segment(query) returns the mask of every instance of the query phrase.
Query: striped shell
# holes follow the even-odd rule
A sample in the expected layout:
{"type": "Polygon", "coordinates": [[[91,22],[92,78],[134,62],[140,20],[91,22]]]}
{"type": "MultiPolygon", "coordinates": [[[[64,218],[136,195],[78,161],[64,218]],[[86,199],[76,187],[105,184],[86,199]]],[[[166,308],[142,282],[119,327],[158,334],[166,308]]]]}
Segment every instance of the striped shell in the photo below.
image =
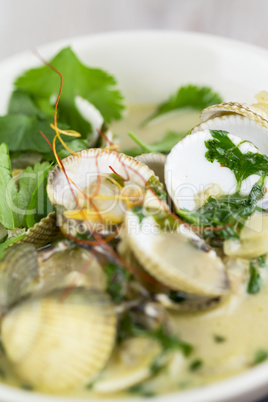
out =
{"type": "Polygon", "coordinates": [[[29,243],[34,244],[37,248],[42,247],[58,239],[62,235],[57,225],[56,214],[55,212],[50,212],[48,216],[44,218],[27,231],[25,236],[21,243],[29,243]]]}
{"type": "Polygon", "coordinates": [[[268,115],[265,110],[261,109],[260,104],[251,105],[235,102],[229,102],[209,107],[202,112],[201,117],[202,123],[193,129],[192,133],[206,129],[213,130],[223,130],[228,132],[245,140],[253,142],[257,147],[261,153],[268,154],[268,115]]]}
{"type": "Polygon", "coordinates": [[[58,164],[49,174],[47,188],[48,196],[52,204],[62,205],[67,209],[74,209],[76,206],[76,200],[74,200],[73,193],[77,196],[78,192],[77,187],[81,189],[85,188],[101,174],[110,174],[114,171],[119,175],[133,181],[142,187],[144,187],[147,180],[152,176],[154,176],[154,172],[144,164],[138,161],[133,158],[121,153],[107,149],[96,149],[92,148],[77,153],[66,158],[62,162],[67,175],[75,185],[68,183],[65,175],[58,164]]]}
{"type": "Polygon", "coordinates": [[[2,320],[2,341],[8,358],[13,365],[16,372],[24,382],[38,390],[54,392],[61,392],[82,387],[94,380],[107,363],[115,343],[116,329],[116,314],[107,295],[98,291],[79,288],[67,290],[56,291],[42,298],[31,299],[22,303],[9,312],[2,320]]]}
{"type": "Polygon", "coordinates": [[[126,240],[135,257],[145,270],[158,281],[171,289],[195,295],[212,297],[223,296],[228,292],[229,284],[224,265],[221,260],[214,251],[209,249],[199,237],[188,231],[181,225],[177,230],[167,231],[163,231],[152,216],[144,217],[140,223],[138,215],[130,211],[126,214],[126,240]]]}

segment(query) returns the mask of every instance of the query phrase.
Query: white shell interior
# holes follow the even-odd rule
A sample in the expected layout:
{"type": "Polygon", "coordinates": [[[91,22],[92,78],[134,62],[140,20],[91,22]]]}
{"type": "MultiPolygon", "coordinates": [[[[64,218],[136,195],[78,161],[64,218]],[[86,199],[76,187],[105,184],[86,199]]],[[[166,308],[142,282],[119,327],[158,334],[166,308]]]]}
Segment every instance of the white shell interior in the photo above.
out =
{"type": "MultiPolygon", "coordinates": [[[[222,166],[216,160],[212,163],[208,161],[205,155],[208,150],[205,145],[205,142],[213,138],[209,130],[201,130],[187,136],[176,145],[168,156],[165,171],[166,187],[176,207],[191,210],[197,209],[199,205],[198,200],[199,194],[202,194],[208,187],[213,185],[216,190],[215,197],[222,194],[231,194],[235,192],[237,182],[234,174],[229,168],[222,166]]],[[[258,180],[260,176],[252,175],[242,182],[241,193],[245,195],[249,193],[252,187],[258,180]]],[[[258,151],[256,147],[249,142],[243,142],[239,147],[243,154],[250,151],[254,153],[258,151]]],[[[229,133],[229,137],[236,146],[243,140],[242,139],[229,133]]]]}
{"type": "Polygon", "coordinates": [[[145,165],[132,158],[118,152],[98,149],[90,149],[82,151],[76,156],[70,156],[63,161],[67,176],[74,182],[76,186],[67,181],[66,177],[63,171],[58,168],[51,173],[48,186],[48,192],[50,199],[53,204],[63,205],[66,209],[72,209],[76,207],[76,201],[75,196],[79,193],[77,187],[82,190],[96,179],[98,174],[112,174],[113,170],[124,178],[133,181],[144,188],[146,181],[155,173],[145,165]]]}
{"type": "Polygon", "coordinates": [[[191,131],[194,133],[198,131],[206,129],[213,130],[222,130],[227,131],[245,140],[253,142],[258,148],[261,153],[268,155],[268,131],[263,127],[259,124],[247,117],[236,114],[232,115],[226,115],[218,117],[212,118],[202,123],[191,131]]]}

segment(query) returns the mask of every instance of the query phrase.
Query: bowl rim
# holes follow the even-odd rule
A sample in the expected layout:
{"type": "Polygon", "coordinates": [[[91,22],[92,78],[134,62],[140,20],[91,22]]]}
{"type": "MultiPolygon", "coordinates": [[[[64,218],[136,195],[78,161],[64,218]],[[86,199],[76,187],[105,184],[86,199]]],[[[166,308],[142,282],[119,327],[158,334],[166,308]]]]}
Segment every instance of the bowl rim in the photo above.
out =
{"type": "MultiPolygon", "coordinates": [[[[234,401],[238,398],[243,398],[243,402],[249,401],[263,396],[268,390],[268,361],[257,366],[250,368],[246,371],[231,377],[208,385],[202,386],[188,390],[157,396],[152,399],[158,402],[209,402],[234,401]]],[[[68,45],[77,45],[84,46],[91,41],[103,42],[120,39],[124,36],[126,39],[135,37],[138,40],[145,37],[149,38],[151,37],[155,40],[159,37],[164,38],[175,37],[182,39],[199,42],[204,40],[210,44],[216,44],[220,46],[226,46],[231,49],[237,49],[268,58],[268,50],[261,47],[224,37],[200,32],[168,30],[151,29],[147,30],[123,30],[102,32],[78,36],[49,42],[36,47],[44,56],[52,54],[59,49],[68,45]]],[[[76,402],[80,401],[99,402],[100,399],[70,397],[53,395],[23,390],[7,385],[0,383],[0,390],[1,400],[8,402],[76,402]]],[[[25,60],[31,56],[31,52],[27,49],[0,60],[0,75],[2,66],[17,64],[22,60],[25,60]]],[[[148,401],[148,398],[132,398],[122,398],[120,402],[141,401],[148,401]]],[[[108,402],[116,402],[116,398],[104,399],[108,402]]]]}

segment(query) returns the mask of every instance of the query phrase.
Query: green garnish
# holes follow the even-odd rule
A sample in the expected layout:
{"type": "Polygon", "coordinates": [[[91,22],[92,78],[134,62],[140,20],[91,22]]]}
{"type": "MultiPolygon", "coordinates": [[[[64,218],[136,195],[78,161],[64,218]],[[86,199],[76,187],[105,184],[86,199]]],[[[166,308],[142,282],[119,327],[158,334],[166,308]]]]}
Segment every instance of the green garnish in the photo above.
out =
{"type": "Polygon", "coordinates": [[[259,364],[267,360],[268,358],[268,352],[264,350],[258,350],[255,355],[253,363],[255,365],[259,364]]]}
{"type": "Polygon", "coordinates": [[[29,391],[33,391],[33,388],[30,384],[24,383],[22,385],[21,383],[21,388],[24,390],[29,391]]]}
{"type": "Polygon", "coordinates": [[[142,385],[137,385],[132,387],[127,390],[128,393],[141,396],[147,398],[151,398],[156,396],[156,393],[152,391],[148,390],[142,385]]]}
{"type": "Polygon", "coordinates": [[[110,295],[115,303],[117,303],[121,302],[124,298],[126,294],[126,292],[127,284],[130,278],[130,275],[128,271],[124,268],[111,263],[110,263],[105,266],[104,271],[107,276],[107,291],[110,295]]]}
{"type": "Polygon", "coordinates": [[[114,180],[122,187],[126,186],[125,185],[123,178],[117,174],[113,173],[112,173],[108,175],[110,176],[108,177],[110,177],[114,180]]]}
{"type": "Polygon", "coordinates": [[[139,223],[141,223],[146,216],[147,218],[147,214],[145,210],[142,205],[138,205],[138,206],[132,208],[131,211],[135,214],[136,214],[139,220],[139,223]]]}
{"type": "Polygon", "coordinates": [[[203,361],[201,359],[197,359],[195,360],[190,364],[189,369],[191,371],[196,371],[200,369],[203,365],[203,361]]]}
{"type": "Polygon", "coordinates": [[[121,342],[126,339],[130,337],[137,336],[145,336],[149,337],[158,341],[162,347],[164,351],[177,350],[181,350],[185,356],[189,356],[193,352],[193,347],[189,344],[180,340],[177,336],[170,334],[163,326],[155,330],[150,330],[134,322],[131,315],[127,312],[122,318],[119,324],[118,341],[121,342]]]}
{"type": "Polygon", "coordinates": [[[44,172],[48,170],[49,164],[48,162],[40,163],[35,164],[33,168],[31,167],[26,168],[21,175],[18,181],[18,188],[12,176],[12,170],[8,147],[4,144],[0,144],[0,192],[2,193],[2,197],[0,207],[0,221],[5,228],[10,229],[25,227],[27,227],[26,216],[27,208],[33,193],[38,183],[40,176],[44,175],[44,172]]]}
{"type": "Polygon", "coordinates": [[[149,180],[146,183],[146,187],[149,187],[161,200],[166,201],[167,197],[167,195],[163,188],[163,186],[160,182],[155,176],[151,176],[149,180]]]}
{"type": "Polygon", "coordinates": [[[214,335],[213,337],[215,342],[218,343],[224,343],[226,340],[226,338],[220,335],[214,335]]]}
{"type": "Polygon", "coordinates": [[[151,120],[170,112],[175,111],[182,109],[188,108],[202,111],[206,107],[223,102],[221,96],[210,88],[204,86],[202,87],[194,85],[187,85],[179,88],[176,93],[170,96],[170,98],[159,106],[154,114],[147,118],[143,124],[144,125],[151,121],[151,120]]]}
{"type": "MultiPolygon", "coordinates": [[[[50,160],[52,160],[50,147],[39,132],[43,132],[51,143],[56,132],[49,126],[53,121],[54,108],[56,99],[60,86],[60,77],[47,66],[38,68],[30,69],[17,79],[15,83],[16,89],[11,96],[7,116],[0,116],[0,143],[5,142],[9,147],[10,151],[35,151],[41,153],[50,153],[50,160]]],[[[50,64],[60,71],[63,77],[63,87],[58,109],[58,120],[60,128],[78,131],[86,142],[86,146],[79,140],[73,143],[73,138],[64,136],[64,141],[71,141],[75,151],[80,150],[87,147],[87,139],[92,131],[91,124],[80,113],[76,105],[76,97],[79,96],[94,105],[100,112],[106,122],[121,118],[124,107],[121,94],[116,88],[116,82],[114,78],[103,70],[88,67],[82,64],[70,47],[63,49],[51,60],[50,64]]],[[[66,156],[66,150],[60,157],[66,156]]]]}
{"type": "Polygon", "coordinates": [[[6,249],[11,245],[12,245],[24,239],[26,235],[26,233],[23,233],[19,235],[11,238],[11,239],[6,240],[5,242],[0,244],[0,260],[4,257],[6,249]]]}
{"type": "Polygon", "coordinates": [[[250,270],[250,278],[248,283],[247,292],[250,294],[255,294],[259,292],[261,288],[262,280],[260,275],[257,269],[254,264],[254,262],[252,259],[250,262],[249,272],[250,270]]]}
{"type": "Polygon", "coordinates": [[[205,144],[208,150],[205,156],[210,162],[214,162],[215,160],[222,165],[230,169],[235,175],[237,183],[237,192],[240,191],[242,181],[252,175],[259,175],[262,179],[268,175],[268,156],[258,153],[248,152],[244,154],[241,152],[238,146],[234,144],[228,136],[229,133],[225,131],[215,130],[210,130],[213,140],[206,141],[205,144]]]}
{"type": "Polygon", "coordinates": [[[170,152],[174,145],[178,143],[187,133],[179,133],[172,131],[168,131],[162,138],[158,140],[151,144],[147,144],[140,139],[137,135],[132,132],[129,133],[129,135],[132,139],[132,140],[138,144],[140,148],[132,148],[124,152],[129,155],[134,157],[143,153],[162,153],[166,154],[170,152]]]}
{"type": "Polygon", "coordinates": [[[204,237],[212,239],[213,238],[227,239],[232,238],[239,238],[239,234],[247,219],[257,208],[257,203],[261,196],[256,197],[255,189],[257,185],[257,183],[252,189],[248,196],[244,196],[237,193],[229,195],[223,195],[216,199],[212,197],[209,197],[207,202],[200,208],[196,211],[189,211],[185,209],[180,209],[176,212],[183,220],[192,225],[200,227],[202,229],[204,237]]]}

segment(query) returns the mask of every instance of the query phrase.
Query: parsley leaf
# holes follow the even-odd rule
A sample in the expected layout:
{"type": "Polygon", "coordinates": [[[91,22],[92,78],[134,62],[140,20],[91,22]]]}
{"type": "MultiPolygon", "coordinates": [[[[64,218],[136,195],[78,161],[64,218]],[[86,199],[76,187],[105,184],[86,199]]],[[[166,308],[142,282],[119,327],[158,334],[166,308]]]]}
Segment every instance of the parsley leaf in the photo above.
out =
{"type": "Polygon", "coordinates": [[[254,174],[258,175],[262,177],[268,175],[268,156],[258,153],[248,152],[244,154],[240,151],[239,147],[234,144],[228,136],[229,132],[218,130],[210,130],[213,140],[206,141],[205,144],[208,150],[205,156],[211,163],[215,160],[222,165],[233,171],[237,181],[237,190],[240,190],[242,181],[254,174]]]}
{"type": "Polygon", "coordinates": [[[151,120],[169,112],[174,111],[181,109],[188,108],[195,109],[200,111],[209,106],[223,102],[221,96],[210,88],[205,86],[200,87],[195,85],[187,85],[179,88],[176,93],[170,96],[170,98],[159,106],[155,113],[145,120],[144,125],[151,121],[151,120]]]}
{"type": "Polygon", "coordinates": [[[111,263],[110,263],[105,266],[104,271],[107,276],[107,291],[110,295],[115,303],[117,303],[121,302],[124,298],[126,294],[127,286],[130,276],[129,272],[124,268],[111,263]]]}
{"type": "MultiPolygon", "coordinates": [[[[124,108],[121,93],[115,88],[116,82],[112,76],[102,70],[95,68],[90,68],[82,64],[70,47],[66,47],[59,52],[49,63],[62,73],[63,79],[63,87],[58,109],[58,117],[59,121],[67,125],[73,129],[81,133],[85,139],[91,131],[91,126],[89,122],[83,118],[76,106],[74,97],[79,96],[85,99],[94,105],[101,113],[105,121],[109,123],[112,119],[119,119],[124,108]]],[[[60,77],[46,65],[42,67],[33,69],[27,71],[16,80],[15,84],[17,88],[26,92],[30,95],[38,109],[47,114],[51,107],[50,100],[58,94],[60,83],[60,77]]]]}
{"type": "Polygon", "coordinates": [[[247,291],[250,294],[255,294],[259,292],[261,288],[262,280],[257,268],[255,266],[254,260],[251,260],[250,262],[249,273],[250,271],[250,276],[248,284],[247,291]]]}
{"type": "Polygon", "coordinates": [[[11,163],[7,145],[1,143],[0,148],[0,191],[2,195],[0,207],[0,221],[6,229],[13,229],[19,227],[26,227],[26,213],[29,201],[38,182],[39,175],[48,168],[49,164],[45,162],[41,164],[37,163],[33,168],[29,167],[24,170],[18,181],[18,188],[12,176],[11,163]]]}
{"type": "Polygon", "coordinates": [[[255,355],[254,359],[253,364],[259,364],[267,360],[268,358],[268,352],[264,350],[258,350],[255,355]]]}

